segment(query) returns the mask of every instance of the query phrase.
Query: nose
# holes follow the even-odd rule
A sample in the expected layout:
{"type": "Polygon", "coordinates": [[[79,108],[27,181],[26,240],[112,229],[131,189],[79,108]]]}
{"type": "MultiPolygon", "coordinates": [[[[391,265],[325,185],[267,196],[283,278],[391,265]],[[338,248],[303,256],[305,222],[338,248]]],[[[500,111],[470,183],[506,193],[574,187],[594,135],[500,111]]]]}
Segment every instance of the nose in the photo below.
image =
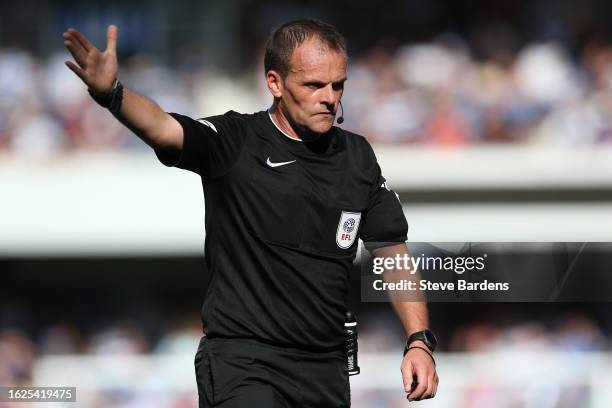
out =
{"type": "Polygon", "coordinates": [[[333,111],[335,110],[335,107],[338,102],[339,98],[339,93],[333,89],[332,84],[329,84],[322,89],[321,102],[323,104],[329,109],[333,111]]]}

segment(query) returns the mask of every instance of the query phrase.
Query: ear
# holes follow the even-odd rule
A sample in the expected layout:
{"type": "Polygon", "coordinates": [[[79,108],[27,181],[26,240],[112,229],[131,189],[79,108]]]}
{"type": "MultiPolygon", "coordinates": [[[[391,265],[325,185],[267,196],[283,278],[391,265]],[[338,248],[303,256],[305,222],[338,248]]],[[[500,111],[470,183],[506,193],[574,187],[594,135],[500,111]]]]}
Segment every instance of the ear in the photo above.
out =
{"type": "Polygon", "coordinates": [[[278,98],[282,97],[283,85],[283,80],[281,76],[278,72],[273,70],[269,70],[266,74],[266,80],[268,88],[273,96],[273,97],[278,98]]]}

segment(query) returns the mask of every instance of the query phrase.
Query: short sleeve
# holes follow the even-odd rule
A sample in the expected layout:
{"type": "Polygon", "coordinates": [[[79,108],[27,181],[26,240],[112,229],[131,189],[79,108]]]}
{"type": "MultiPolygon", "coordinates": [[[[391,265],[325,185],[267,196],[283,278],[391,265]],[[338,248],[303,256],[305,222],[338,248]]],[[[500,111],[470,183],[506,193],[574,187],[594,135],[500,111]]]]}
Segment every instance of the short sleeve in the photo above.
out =
{"type": "Polygon", "coordinates": [[[222,176],[229,171],[239,157],[245,138],[245,133],[242,127],[243,121],[237,113],[230,111],[223,115],[213,116],[205,118],[193,119],[187,116],[175,113],[168,113],[179,122],[183,129],[183,148],[179,150],[169,150],[155,149],[156,155],[163,165],[176,167],[197,173],[205,180],[212,180],[222,176]]]}
{"type": "Polygon", "coordinates": [[[373,166],[367,166],[372,169],[371,180],[371,190],[365,216],[365,223],[361,232],[361,238],[369,249],[385,246],[391,243],[399,243],[407,241],[408,225],[399,198],[396,193],[387,186],[385,178],[382,176],[382,172],[370,147],[368,146],[371,152],[371,157],[374,162],[373,166]]]}

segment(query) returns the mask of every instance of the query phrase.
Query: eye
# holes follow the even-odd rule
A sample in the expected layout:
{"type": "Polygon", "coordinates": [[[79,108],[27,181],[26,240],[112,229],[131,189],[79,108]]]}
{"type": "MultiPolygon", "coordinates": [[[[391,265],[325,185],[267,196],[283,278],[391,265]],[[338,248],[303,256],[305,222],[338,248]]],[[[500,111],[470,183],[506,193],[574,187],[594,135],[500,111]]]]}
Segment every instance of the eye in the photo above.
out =
{"type": "Polygon", "coordinates": [[[308,82],[304,84],[307,88],[315,90],[321,88],[325,86],[325,84],[318,82],[308,82]]]}
{"type": "Polygon", "coordinates": [[[332,84],[332,88],[337,91],[339,90],[343,90],[344,88],[344,81],[340,81],[342,82],[337,82],[332,84]]]}

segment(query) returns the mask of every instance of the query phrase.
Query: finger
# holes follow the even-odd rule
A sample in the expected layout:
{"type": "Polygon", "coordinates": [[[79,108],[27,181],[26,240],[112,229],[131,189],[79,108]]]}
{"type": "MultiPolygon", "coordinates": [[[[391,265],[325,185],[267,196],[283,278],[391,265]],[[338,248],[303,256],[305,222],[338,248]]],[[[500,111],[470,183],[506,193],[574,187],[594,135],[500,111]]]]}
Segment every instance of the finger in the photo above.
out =
{"type": "Polygon", "coordinates": [[[79,45],[77,45],[74,41],[69,39],[64,41],[64,44],[76,61],[82,68],[86,68],[86,64],[87,54],[85,50],[79,45]]]}
{"type": "Polygon", "coordinates": [[[416,375],[414,375],[413,377],[412,375],[412,380],[410,385],[409,387],[409,391],[407,391],[407,395],[406,397],[409,401],[411,397],[411,393],[415,390],[418,385],[418,383],[416,375]]]}
{"type": "Polygon", "coordinates": [[[410,401],[422,399],[423,395],[428,388],[429,384],[428,383],[428,379],[424,370],[422,369],[418,369],[416,375],[418,384],[416,388],[410,393],[409,398],[410,401]]]}
{"type": "Polygon", "coordinates": [[[413,376],[413,368],[411,363],[409,362],[407,366],[406,367],[401,369],[402,373],[402,378],[405,392],[409,394],[412,390],[413,376]]]}
{"type": "Polygon", "coordinates": [[[116,47],[118,35],[118,28],[114,25],[110,25],[107,30],[107,46],[106,50],[114,55],[116,55],[116,47]]]}
{"type": "Polygon", "coordinates": [[[434,395],[434,398],[437,393],[437,389],[439,384],[439,377],[436,372],[434,378],[434,390],[433,397],[434,395]]]}
{"type": "Polygon", "coordinates": [[[85,36],[75,29],[74,28],[70,28],[69,30],[68,28],[68,33],[74,36],[87,52],[91,50],[92,49],[96,49],[96,48],[85,36]]]}
{"type": "Polygon", "coordinates": [[[68,67],[70,69],[84,82],[86,82],[85,75],[85,71],[80,68],[70,61],[66,61],[65,63],[68,67]]]}
{"type": "Polygon", "coordinates": [[[422,397],[422,398],[426,399],[428,398],[432,398],[434,394],[434,390],[435,386],[434,381],[434,377],[433,372],[428,378],[428,386],[425,392],[422,397]]]}

